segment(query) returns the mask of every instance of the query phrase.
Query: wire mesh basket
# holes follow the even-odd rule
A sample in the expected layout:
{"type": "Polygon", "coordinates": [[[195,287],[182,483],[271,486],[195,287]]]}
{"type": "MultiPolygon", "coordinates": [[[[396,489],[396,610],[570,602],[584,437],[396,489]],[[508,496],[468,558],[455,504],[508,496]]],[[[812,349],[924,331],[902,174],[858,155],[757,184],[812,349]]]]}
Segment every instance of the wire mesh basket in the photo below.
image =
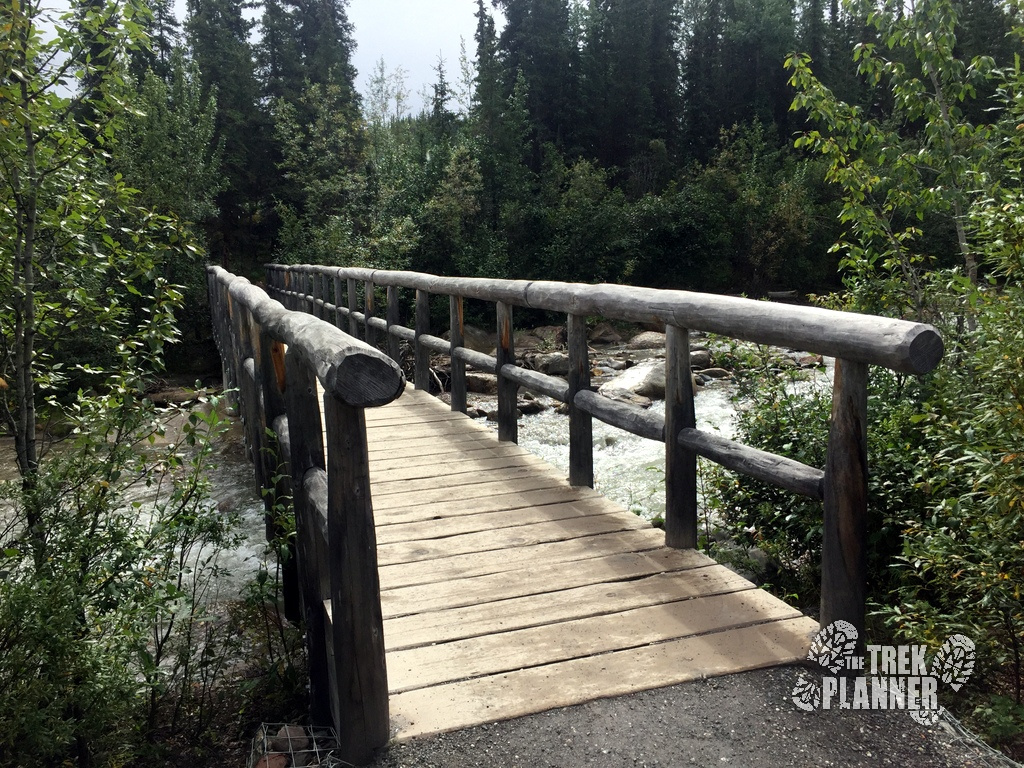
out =
{"type": "Polygon", "coordinates": [[[277,723],[263,723],[253,740],[247,768],[343,768],[351,765],[334,756],[333,752],[338,745],[334,729],[277,723]]]}

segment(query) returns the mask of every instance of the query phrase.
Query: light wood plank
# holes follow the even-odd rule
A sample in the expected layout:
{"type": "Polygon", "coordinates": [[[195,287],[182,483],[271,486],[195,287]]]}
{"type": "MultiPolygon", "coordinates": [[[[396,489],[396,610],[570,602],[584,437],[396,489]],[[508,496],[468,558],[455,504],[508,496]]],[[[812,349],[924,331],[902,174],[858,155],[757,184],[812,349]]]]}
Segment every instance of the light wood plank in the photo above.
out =
{"type": "Polygon", "coordinates": [[[385,644],[389,651],[488,635],[608,614],[687,599],[755,589],[752,583],[722,566],[714,565],[703,568],[679,572],[657,574],[643,579],[609,584],[605,583],[448,610],[417,614],[384,621],[385,644]]]}
{"type": "Polygon", "coordinates": [[[392,652],[388,656],[389,689],[395,693],[471,678],[617,651],[675,639],[777,620],[801,617],[801,613],[761,589],[743,591],[635,609],[611,615],[599,616],[392,652]]]}
{"type": "Polygon", "coordinates": [[[391,697],[393,737],[400,740],[531,714],[602,698],[657,688],[703,678],[799,661],[806,656],[810,635],[817,631],[817,623],[805,617],[694,637],[565,662],[398,694],[391,697]]]}
{"type": "Polygon", "coordinates": [[[512,598],[547,593],[553,583],[564,589],[588,585],[640,578],[658,573],[705,567],[716,564],[710,557],[693,550],[676,550],[663,547],[640,552],[628,552],[587,559],[571,561],[571,568],[563,562],[537,564],[505,572],[391,589],[382,591],[382,605],[385,618],[482,604],[512,598]]]}
{"type": "Polygon", "coordinates": [[[454,504],[473,499],[489,499],[497,495],[558,488],[565,482],[556,476],[527,473],[521,476],[509,479],[493,479],[465,486],[461,490],[458,497],[454,497],[448,488],[443,487],[411,492],[388,488],[380,490],[388,484],[375,485],[373,489],[375,509],[383,510],[437,503],[454,504]]]}
{"type": "Polygon", "coordinates": [[[441,558],[447,558],[470,553],[489,553],[496,558],[503,558],[507,555],[504,551],[542,544],[629,530],[650,529],[650,523],[637,517],[614,513],[530,524],[494,530],[451,536],[444,538],[387,544],[378,547],[378,555],[381,565],[389,565],[441,558]]]}
{"type": "Polygon", "coordinates": [[[428,520],[402,524],[385,524],[377,526],[378,544],[389,544],[397,542],[439,539],[462,534],[491,531],[536,523],[586,517],[603,510],[609,513],[621,513],[621,508],[605,500],[588,500],[587,504],[567,503],[528,507],[511,511],[503,510],[472,515],[433,516],[428,520]]]}
{"type": "Polygon", "coordinates": [[[452,557],[380,567],[382,590],[417,584],[423,584],[508,571],[534,564],[575,561],[605,555],[654,549],[663,545],[663,533],[655,529],[645,529],[612,534],[593,536],[531,546],[504,552],[500,560],[489,554],[474,553],[452,557]]]}
{"type": "MultiPolygon", "coordinates": [[[[378,473],[373,479],[373,494],[375,499],[382,499],[393,494],[407,494],[413,496],[427,495],[431,492],[439,490],[445,493],[443,497],[451,500],[464,497],[471,498],[481,495],[472,486],[487,484],[493,489],[496,483],[518,488],[525,481],[529,481],[529,488],[556,487],[564,481],[558,473],[546,467],[537,467],[531,462],[527,462],[500,467],[500,476],[494,472],[457,472],[447,473],[443,465],[438,467],[429,476],[412,478],[398,478],[378,473]]],[[[436,501],[436,494],[426,499],[436,501]]]]}

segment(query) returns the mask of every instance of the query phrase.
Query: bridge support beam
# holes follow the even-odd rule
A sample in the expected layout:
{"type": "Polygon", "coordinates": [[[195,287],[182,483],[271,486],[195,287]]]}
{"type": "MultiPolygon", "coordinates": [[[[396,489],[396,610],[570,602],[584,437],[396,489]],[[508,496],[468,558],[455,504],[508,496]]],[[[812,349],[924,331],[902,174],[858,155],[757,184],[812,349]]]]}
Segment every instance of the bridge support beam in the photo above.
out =
{"type": "Polygon", "coordinates": [[[665,426],[666,467],[665,472],[666,498],[665,523],[666,545],[670,547],[695,549],[697,545],[697,457],[694,451],[679,444],[677,437],[682,429],[695,427],[693,380],[691,375],[688,330],[674,325],[666,325],[666,371],[665,426]]]}

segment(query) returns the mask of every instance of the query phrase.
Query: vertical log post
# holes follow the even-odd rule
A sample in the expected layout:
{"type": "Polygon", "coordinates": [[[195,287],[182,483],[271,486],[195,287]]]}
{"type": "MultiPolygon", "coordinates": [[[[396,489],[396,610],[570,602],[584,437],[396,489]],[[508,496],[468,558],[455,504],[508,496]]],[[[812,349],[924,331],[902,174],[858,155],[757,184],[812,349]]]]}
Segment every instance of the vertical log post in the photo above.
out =
{"type": "Polygon", "coordinates": [[[365,340],[368,345],[376,347],[377,343],[377,330],[371,326],[370,319],[375,316],[375,300],[374,293],[375,287],[373,283],[369,281],[364,281],[364,306],[365,328],[365,340]]]}
{"type": "Polygon", "coordinates": [[[586,321],[584,316],[569,314],[567,320],[567,339],[570,364],[568,379],[569,396],[568,400],[569,412],[569,459],[570,463],[569,480],[571,486],[594,486],[593,465],[593,433],[592,418],[590,414],[576,406],[574,400],[576,393],[590,388],[590,368],[586,321]]]}
{"type": "Polygon", "coordinates": [[[371,500],[364,409],[349,406],[329,394],[324,400],[328,439],[328,538],[330,546],[330,591],[336,680],[334,684],[338,703],[335,724],[342,759],[357,765],[368,764],[374,750],[389,740],[389,703],[374,521],[371,500]]]}
{"type": "Polygon", "coordinates": [[[465,413],[467,406],[466,375],[465,361],[455,357],[455,350],[464,345],[464,327],[463,300],[461,296],[450,295],[450,356],[451,378],[450,384],[451,404],[451,410],[465,413]]]}
{"type": "Polygon", "coordinates": [[[318,563],[315,538],[319,533],[315,506],[310,503],[304,490],[304,482],[309,470],[316,468],[325,469],[322,427],[315,374],[290,350],[286,356],[286,403],[290,451],[289,464],[292,480],[299,574],[310,677],[310,701],[312,722],[319,724],[331,722],[330,705],[329,666],[325,635],[326,629],[323,601],[329,594],[329,575],[327,564],[318,563]]]}
{"type": "Polygon", "coordinates": [[[357,288],[357,284],[355,278],[347,278],[347,288],[348,300],[347,305],[349,310],[348,319],[348,334],[355,338],[361,338],[359,332],[359,326],[354,314],[358,311],[357,288]]]}
{"type": "Polygon", "coordinates": [[[344,319],[344,313],[342,312],[343,296],[343,292],[342,279],[340,275],[336,273],[333,278],[335,303],[335,314],[334,323],[336,327],[343,329],[345,324],[344,319]]]}
{"type": "Polygon", "coordinates": [[[677,438],[682,429],[695,427],[694,395],[690,361],[688,330],[669,324],[666,328],[666,370],[665,423],[666,469],[665,474],[666,496],[665,527],[666,547],[695,549],[697,545],[697,457],[694,451],[679,444],[677,438]]]}
{"type": "Polygon", "coordinates": [[[324,297],[321,290],[322,286],[319,273],[313,271],[310,275],[311,281],[310,292],[311,296],[310,301],[310,312],[314,317],[321,318],[323,315],[322,306],[318,302],[324,297]]]}
{"type": "Polygon", "coordinates": [[[507,364],[515,365],[512,306],[504,302],[496,302],[498,346],[497,351],[498,396],[498,432],[500,441],[518,442],[517,401],[518,383],[505,377],[501,368],[507,364]]]}
{"type": "Polygon", "coordinates": [[[388,345],[388,355],[401,366],[400,339],[391,332],[391,327],[400,325],[399,288],[393,285],[387,285],[387,296],[386,319],[388,327],[387,341],[388,345]]]}
{"type": "Polygon", "coordinates": [[[868,367],[866,363],[836,360],[834,380],[831,422],[824,480],[824,496],[822,560],[821,626],[825,627],[837,620],[844,620],[854,625],[863,639],[865,611],[867,524],[867,393],[868,367]]]}
{"type": "Polygon", "coordinates": [[[429,393],[430,389],[430,353],[428,348],[419,342],[419,336],[430,333],[430,309],[429,304],[430,296],[428,292],[417,289],[416,294],[415,338],[414,343],[415,361],[414,382],[416,389],[429,393]]]}

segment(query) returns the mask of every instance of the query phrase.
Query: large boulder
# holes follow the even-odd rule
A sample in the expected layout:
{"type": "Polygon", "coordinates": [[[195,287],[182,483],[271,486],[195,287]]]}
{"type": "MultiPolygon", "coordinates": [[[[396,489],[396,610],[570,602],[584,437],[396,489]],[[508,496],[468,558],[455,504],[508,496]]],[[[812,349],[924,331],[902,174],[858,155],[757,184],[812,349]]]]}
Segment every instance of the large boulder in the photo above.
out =
{"type": "Polygon", "coordinates": [[[589,341],[593,344],[617,344],[622,342],[622,338],[608,322],[601,322],[589,331],[589,341]]]}
{"type": "Polygon", "coordinates": [[[519,331],[514,334],[514,347],[517,352],[536,349],[544,345],[544,341],[535,334],[528,331],[519,331]]]}
{"type": "Polygon", "coordinates": [[[533,330],[532,334],[540,339],[547,345],[551,347],[556,347],[565,345],[567,340],[567,332],[565,326],[556,326],[555,325],[538,327],[533,330]]]}
{"type": "Polygon", "coordinates": [[[708,350],[699,348],[691,350],[690,355],[690,362],[691,368],[700,369],[710,368],[712,365],[712,358],[711,354],[708,350]]]}
{"type": "Polygon", "coordinates": [[[664,349],[666,342],[666,334],[655,331],[646,331],[635,336],[626,343],[625,347],[631,350],[664,349]]]}
{"type": "Polygon", "coordinates": [[[497,394],[498,389],[497,378],[494,374],[476,371],[466,371],[466,387],[468,392],[491,395],[497,394]]]}
{"type": "Polygon", "coordinates": [[[662,361],[654,365],[650,369],[639,386],[633,390],[636,394],[656,400],[665,399],[666,383],[665,365],[662,361]]]}
{"type": "Polygon", "coordinates": [[[528,356],[527,360],[533,369],[549,375],[558,375],[563,376],[568,375],[571,366],[569,356],[561,352],[553,352],[549,353],[539,353],[528,356]]]}
{"type": "Polygon", "coordinates": [[[474,351],[486,354],[492,353],[497,348],[497,338],[496,333],[490,333],[474,326],[466,324],[463,329],[464,346],[474,351]]]}

